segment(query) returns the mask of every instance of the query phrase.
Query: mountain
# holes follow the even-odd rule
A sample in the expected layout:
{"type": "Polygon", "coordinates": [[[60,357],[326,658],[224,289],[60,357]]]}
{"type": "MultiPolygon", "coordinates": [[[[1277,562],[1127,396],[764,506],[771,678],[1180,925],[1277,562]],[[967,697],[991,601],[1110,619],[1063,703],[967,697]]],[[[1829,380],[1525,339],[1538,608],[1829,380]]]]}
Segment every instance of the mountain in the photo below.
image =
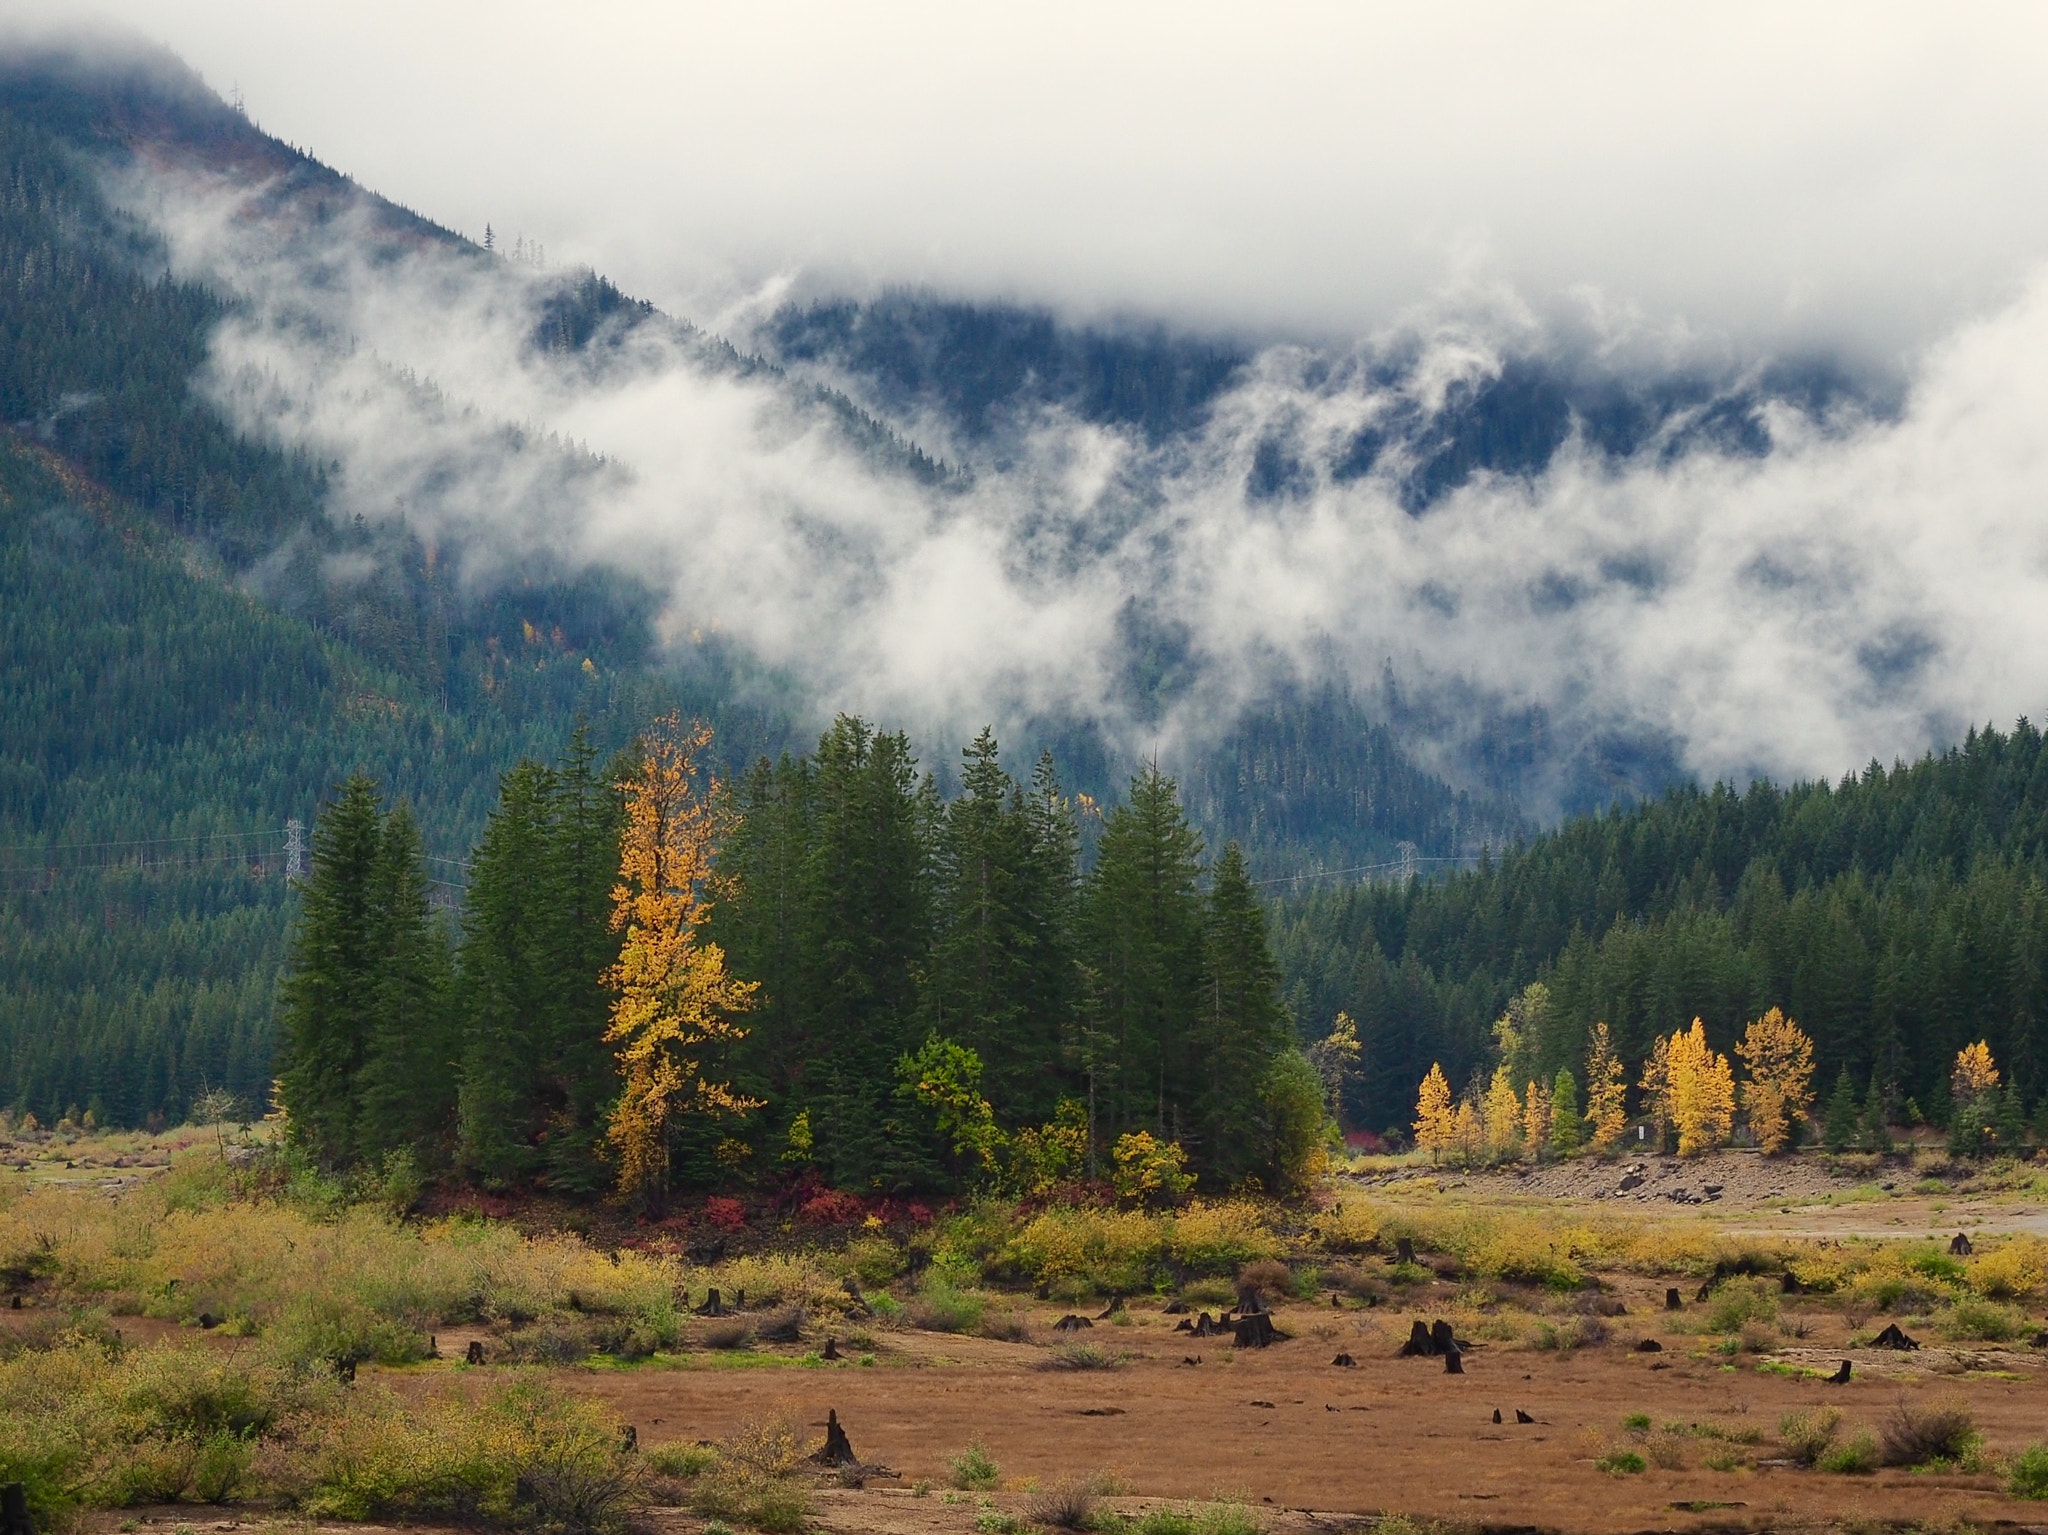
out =
{"type": "MultiPolygon", "coordinates": [[[[887,485],[964,495],[968,473],[842,391],[731,346],[628,296],[592,272],[512,273],[509,260],[380,197],[257,129],[167,54],[104,42],[15,48],[0,59],[0,324],[0,899],[0,1102],[48,1118],[76,1109],[122,1124],[180,1115],[205,1086],[261,1102],[272,1074],[274,988],[295,900],[285,882],[288,821],[309,825],[322,798],[358,767],[416,809],[450,904],[502,773],[522,757],[554,757],[580,718],[607,751],[671,706],[711,719],[726,768],[815,739],[817,701],[735,640],[664,633],[663,591],[630,562],[568,558],[542,538],[510,551],[434,524],[429,504],[377,519],[349,510],[350,466],[236,413],[236,389],[276,387],[277,379],[221,377],[221,337],[264,321],[259,295],[180,268],[149,193],[175,178],[209,178],[244,195],[235,238],[307,246],[381,270],[423,253],[492,281],[518,279],[526,346],[584,389],[630,374],[641,348],[683,357],[694,375],[757,383],[797,426],[887,485]]],[[[1238,836],[1267,878],[1418,858],[1456,861],[1527,829],[1505,798],[1459,791],[1418,765],[1359,695],[1311,688],[1253,707],[1175,764],[1211,843],[1238,836]]],[[[469,418],[426,380],[385,371],[382,383],[414,418],[468,429],[494,466],[517,466],[545,527],[558,498],[631,471],[546,432],[469,418]]],[[[1077,395],[1169,436],[1236,365],[1227,354],[1161,342],[1159,368],[1181,371],[1180,406],[1154,408],[1151,384],[1097,379],[1084,355],[1069,369],[1077,395]]],[[[1053,744],[1078,787],[1111,800],[1136,764],[1087,719],[1044,717],[1011,756],[1053,744]]],[[[1133,660],[1141,693],[1171,668],[1157,645],[1133,660]]],[[[953,742],[935,733],[924,754],[947,777],[953,742]]]]}

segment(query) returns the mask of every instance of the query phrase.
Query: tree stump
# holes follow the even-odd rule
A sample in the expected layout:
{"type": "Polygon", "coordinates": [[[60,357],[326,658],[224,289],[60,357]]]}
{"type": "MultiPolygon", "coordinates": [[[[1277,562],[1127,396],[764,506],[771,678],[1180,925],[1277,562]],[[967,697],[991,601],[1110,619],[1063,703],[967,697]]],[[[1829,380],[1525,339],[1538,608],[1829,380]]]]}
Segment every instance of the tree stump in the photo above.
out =
{"type": "Polygon", "coordinates": [[[1492,1414],[1492,1422],[1496,1425],[1502,1424],[1503,1420],[1502,1413],[1497,1407],[1492,1414]]]}
{"type": "Polygon", "coordinates": [[[1176,1324],[1172,1330],[1177,1333],[1192,1333],[1194,1329],[1194,1323],[1184,1316],[1176,1324]]]}
{"type": "Polygon", "coordinates": [[[1654,1353],[1662,1351],[1662,1344],[1654,1338],[1646,1338],[1635,1344],[1635,1351],[1641,1353],[1654,1353]]]}
{"type": "Polygon", "coordinates": [[[1446,1353],[1462,1351],[1463,1346],[1454,1337],[1451,1324],[1440,1318],[1431,1326],[1430,1335],[1434,1353],[1446,1353]]]}
{"type": "Polygon", "coordinates": [[[1871,1342],[1872,1347],[1903,1351],[1917,1350],[1920,1346],[1917,1341],[1904,1333],[1896,1323],[1890,1323],[1871,1342]]]}
{"type": "Polygon", "coordinates": [[[1109,1320],[1118,1312],[1125,1309],[1126,1299],[1122,1294],[1116,1294],[1111,1297],[1109,1304],[1103,1312],[1098,1314],[1095,1320],[1109,1320]]]}
{"type": "Polygon", "coordinates": [[[1826,1384],[1846,1384],[1850,1382],[1852,1373],[1851,1361],[1843,1359],[1840,1363],[1837,1373],[1827,1378],[1826,1384]]]}
{"type": "Polygon", "coordinates": [[[860,1462],[851,1447],[849,1439],[837,1418],[835,1410],[828,1410],[827,1434],[824,1446],[813,1457],[818,1463],[834,1467],[857,1466],[860,1462]]]}
{"type": "Polygon", "coordinates": [[[1356,1360],[1348,1353],[1340,1353],[1332,1360],[1333,1366],[1347,1368],[1355,1368],[1356,1360]]]}
{"type": "Polygon", "coordinates": [[[485,1363],[485,1352],[483,1344],[477,1340],[472,1340],[468,1343],[465,1355],[465,1363],[474,1366],[479,1366],[485,1363]]]}
{"type": "Polygon", "coordinates": [[[357,1361],[352,1357],[343,1356],[333,1359],[331,1363],[338,1380],[345,1384],[353,1383],[356,1379],[357,1361]]]}
{"type": "Polygon", "coordinates": [[[28,1510],[25,1484],[17,1481],[0,1486],[0,1535],[37,1535],[28,1510]]]}
{"type": "Polygon", "coordinates": [[[1425,1323],[1418,1319],[1412,1323],[1410,1336],[1400,1349],[1398,1357],[1432,1357],[1437,1352],[1429,1329],[1425,1323]]]}
{"type": "Polygon", "coordinates": [[[620,1445],[621,1452],[627,1454],[637,1453],[638,1447],[636,1426],[629,1424],[623,1426],[621,1430],[620,1445]]]}
{"type": "Polygon", "coordinates": [[[1240,1318],[1234,1329],[1234,1348],[1265,1348],[1283,1336],[1273,1325],[1270,1313],[1260,1311],[1240,1318]]]}
{"type": "Polygon", "coordinates": [[[1781,1293],[1794,1294],[1802,1293],[1802,1287],[1796,1275],[1788,1269],[1781,1277],[1781,1293]]]}
{"type": "Polygon", "coordinates": [[[1416,1257],[1412,1239],[1407,1237],[1397,1238],[1396,1249],[1396,1263],[1415,1264],[1416,1257]]]}
{"type": "Polygon", "coordinates": [[[827,1361],[836,1361],[843,1357],[836,1344],[836,1338],[828,1337],[820,1358],[827,1361]]]}
{"type": "Polygon", "coordinates": [[[1517,1408],[1515,1414],[1515,1420],[1517,1424],[1533,1424],[1536,1420],[1524,1410],[1517,1408]]]}
{"type": "Polygon", "coordinates": [[[1235,1309],[1242,1315],[1260,1314],[1267,1311],[1261,1290],[1256,1286],[1244,1286],[1239,1289],[1235,1309]]]}
{"type": "Polygon", "coordinates": [[[220,1325],[219,1319],[209,1312],[202,1311],[197,1320],[199,1326],[204,1330],[211,1330],[220,1325]]]}
{"type": "Polygon", "coordinates": [[[1968,1236],[1959,1231],[1952,1241],[1949,1250],[1951,1255],[1960,1256],[1969,1256],[1973,1254],[1973,1246],[1968,1236]]]}
{"type": "Polygon", "coordinates": [[[1704,1303],[1711,1299],[1714,1281],[1710,1279],[1702,1284],[1696,1294],[1695,1300],[1699,1303],[1704,1303]]]}
{"type": "Polygon", "coordinates": [[[1063,1333],[1077,1331],[1083,1329],[1092,1329],[1093,1323],[1089,1318],[1070,1313],[1061,1317],[1054,1325],[1054,1330],[1063,1333]]]}
{"type": "Polygon", "coordinates": [[[10,1309],[17,1311],[23,1309],[23,1303],[21,1294],[15,1294],[10,1297],[10,1309]]]}
{"type": "Polygon", "coordinates": [[[1445,1375],[1460,1375],[1464,1373],[1461,1360],[1461,1352],[1455,1348],[1444,1354],[1445,1366],[1445,1375]]]}
{"type": "Polygon", "coordinates": [[[713,1317],[722,1317],[729,1314],[727,1308],[723,1305],[719,1289],[711,1288],[708,1292],[707,1302],[695,1309],[695,1315],[713,1317]]]}
{"type": "Polygon", "coordinates": [[[437,1359],[441,1357],[439,1353],[437,1336],[430,1334],[428,1358],[437,1359]]]}
{"type": "Polygon", "coordinates": [[[1666,1311],[1677,1311],[1682,1309],[1682,1302],[1679,1290],[1675,1287],[1669,1287],[1666,1292],[1665,1307],[1666,1311]]]}
{"type": "Polygon", "coordinates": [[[1217,1336],[1231,1329],[1212,1317],[1204,1310],[1199,1316],[1192,1330],[1194,1336],[1199,1337],[1217,1336]]]}
{"type": "Polygon", "coordinates": [[[2048,1329],[2036,1333],[2029,1342],[2031,1346],[2037,1348],[2048,1348],[2048,1329]]]}

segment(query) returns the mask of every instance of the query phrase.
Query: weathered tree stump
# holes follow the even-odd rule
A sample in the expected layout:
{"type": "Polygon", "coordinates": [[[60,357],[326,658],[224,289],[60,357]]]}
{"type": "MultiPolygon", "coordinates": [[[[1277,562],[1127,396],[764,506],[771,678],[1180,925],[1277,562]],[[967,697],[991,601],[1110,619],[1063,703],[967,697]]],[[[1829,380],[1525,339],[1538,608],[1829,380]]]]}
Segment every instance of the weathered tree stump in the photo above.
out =
{"type": "Polygon", "coordinates": [[[1445,1375],[1462,1375],[1464,1372],[1461,1360],[1461,1352],[1455,1348],[1444,1354],[1445,1366],[1445,1375]]]}
{"type": "Polygon", "coordinates": [[[745,1295],[744,1288],[735,1290],[733,1305],[735,1311],[745,1309],[745,1295]]]}
{"type": "Polygon", "coordinates": [[[37,1535],[28,1509],[25,1484],[17,1481],[0,1486],[0,1535],[37,1535]]]}
{"type": "Polygon", "coordinates": [[[1850,1383],[1852,1374],[1852,1366],[1850,1360],[1842,1360],[1835,1374],[1827,1378],[1826,1384],[1845,1384],[1850,1383]]]}
{"type": "Polygon", "coordinates": [[[1968,1236],[1959,1231],[1952,1241],[1949,1250],[1951,1255],[1962,1256],[1969,1256],[1973,1254],[1973,1246],[1968,1236]]]}
{"type": "Polygon", "coordinates": [[[1872,1347],[1903,1351],[1917,1350],[1920,1346],[1918,1342],[1903,1332],[1896,1323],[1891,1323],[1871,1340],[1872,1347]]]}
{"type": "Polygon", "coordinates": [[[197,1320],[199,1326],[204,1330],[211,1330],[220,1325],[220,1320],[210,1313],[202,1311],[197,1320]]]}
{"type": "Polygon", "coordinates": [[[1431,1341],[1435,1352],[1439,1353],[1458,1352],[1464,1347],[1454,1337],[1452,1326],[1445,1320],[1439,1319],[1433,1323],[1430,1331],[1431,1341]]]}
{"type": "Polygon", "coordinates": [[[827,1433],[825,1443],[813,1458],[820,1464],[836,1467],[853,1466],[860,1464],[852,1448],[850,1442],[833,1409],[828,1411],[827,1433]]]}
{"type": "Polygon", "coordinates": [[[1232,1329],[1203,1311],[1199,1316],[1192,1330],[1194,1336],[1201,1337],[1217,1336],[1232,1329]]]}
{"type": "Polygon", "coordinates": [[[843,1286],[853,1304],[849,1314],[863,1319],[872,1317],[874,1313],[855,1279],[849,1276],[843,1280],[843,1286]]]}
{"type": "Polygon", "coordinates": [[[1492,1414],[1492,1422],[1496,1425],[1502,1424],[1503,1420],[1502,1413],[1497,1407],[1492,1414]]]}
{"type": "Polygon", "coordinates": [[[730,1314],[722,1301],[720,1290],[716,1288],[710,1288],[705,1304],[695,1308],[695,1315],[711,1317],[722,1317],[730,1314]]]}
{"type": "Polygon", "coordinates": [[[1802,1293],[1802,1287],[1796,1275],[1788,1269],[1781,1277],[1781,1293],[1796,1294],[1802,1293]]]}
{"type": "Polygon", "coordinates": [[[356,1378],[357,1362],[353,1357],[343,1356],[332,1359],[331,1363],[336,1377],[344,1384],[353,1383],[356,1378]]]}
{"type": "Polygon", "coordinates": [[[23,1309],[23,1300],[21,1294],[15,1294],[10,1297],[10,1309],[17,1311],[23,1309]]]}
{"type": "Polygon", "coordinates": [[[1125,1309],[1126,1299],[1122,1294],[1116,1294],[1111,1297],[1108,1305],[1103,1312],[1098,1314],[1094,1320],[1109,1320],[1118,1312],[1125,1309]]]}
{"type": "Polygon", "coordinates": [[[2043,1330],[2036,1333],[2029,1342],[2031,1346],[2037,1348],[2048,1348],[2048,1330],[2043,1330]]]}
{"type": "Polygon", "coordinates": [[[1336,1355],[1332,1362],[1333,1366],[1347,1368],[1355,1368],[1356,1360],[1347,1352],[1336,1355]]]}
{"type": "Polygon", "coordinates": [[[1265,1348],[1284,1336],[1273,1325],[1270,1312],[1259,1311],[1240,1318],[1234,1327],[1234,1348],[1265,1348]]]}
{"type": "Polygon", "coordinates": [[[1437,1351],[1428,1326],[1418,1318],[1412,1324],[1410,1336],[1400,1349],[1398,1357],[1433,1357],[1437,1351]]]}
{"type": "Polygon", "coordinates": [[[843,1357],[836,1344],[836,1338],[828,1337],[824,1348],[821,1352],[821,1359],[828,1361],[836,1361],[843,1357]]]}
{"type": "Polygon", "coordinates": [[[1416,1257],[1412,1239],[1407,1237],[1397,1238],[1395,1262],[1399,1263],[1412,1264],[1416,1262],[1416,1257]]]}
{"type": "Polygon", "coordinates": [[[1163,1309],[1163,1314],[1180,1316],[1187,1315],[1191,1310],[1190,1306],[1183,1300],[1176,1298],[1167,1304],[1163,1309]]]}
{"type": "Polygon", "coordinates": [[[1662,1351],[1662,1344],[1654,1338],[1646,1338],[1635,1344],[1635,1351],[1641,1353],[1654,1353],[1662,1351]]]}
{"type": "Polygon", "coordinates": [[[439,1353],[437,1336],[430,1334],[428,1358],[437,1359],[441,1357],[439,1353]]]}
{"type": "Polygon", "coordinates": [[[1675,1287],[1668,1287],[1666,1292],[1665,1307],[1666,1311],[1677,1311],[1682,1309],[1682,1302],[1679,1290],[1675,1287]]]}
{"type": "Polygon", "coordinates": [[[636,1426],[630,1424],[622,1426],[620,1440],[620,1448],[622,1453],[630,1454],[637,1453],[638,1447],[636,1426]]]}
{"type": "Polygon", "coordinates": [[[1060,1332],[1071,1332],[1083,1329],[1092,1329],[1093,1323],[1090,1319],[1069,1312],[1061,1317],[1054,1325],[1054,1330],[1060,1332]]]}
{"type": "Polygon", "coordinates": [[[1338,1293],[1332,1292],[1330,1297],[1331,1303],[1333,1309],[1341,1309],[1342,1302],[1341,1297],[1338,1293]]]}
{"type": "Polygon", "coordinates": [[[477,1340],[472,1340],[468,1343],[465,1355],[465,1363],[474,1366],[479,1366],[485,1363],[485,1351],[482,1342],[477,1340]]]}
{"type": "Polygon", "coordinates": [[[1194,1329],[1194,1323],[1184,1316],[1176,1324],[1172,1330],[1177,1333],[1192,1333],[1194,1329]]]}
{"type": "Polygon", "coordinates": [[[1517,1408],[1515,1414],[1515,1420],[1517,1424],[1533,1424],[1536,1420],[1524,1410],[1517,1408]]]}
{"type": "Polygon", "coordinates": [[[1695,1297],[1696,1302],[1701,1303],[1707,1302],[1711,1298],[1714,1281],[1710,1279],[1701,1285],[1695,1297]]]}
{"type": "Polygon", "coordinates": [[[1262,1292],[1257,1286],[1244,1286],[1239,1289],[1236,1304],[1234,1309],[1242,1315],[1253,1315],[1263,1313],[1267,1311],[1262,1292]]]}
{"type": "Polygon", "coordinates": [[[1183,1356],[1181,1363],[1184,1366],[1199,1366],[1202,1362],[1201,1358],[1197,1356],[1183,1356]]]}

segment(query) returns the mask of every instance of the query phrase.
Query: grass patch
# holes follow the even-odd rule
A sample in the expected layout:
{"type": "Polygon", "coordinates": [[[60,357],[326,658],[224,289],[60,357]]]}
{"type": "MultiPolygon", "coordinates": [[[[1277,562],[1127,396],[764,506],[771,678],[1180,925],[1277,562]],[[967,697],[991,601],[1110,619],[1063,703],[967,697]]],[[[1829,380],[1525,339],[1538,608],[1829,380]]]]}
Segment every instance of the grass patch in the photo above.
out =
{"type": "Polygon", "coordinates": [[[2032,1500],[2048,1499],[2048,1443],[2035,1443],[2013,1458],[2008,1469],[2007,1490],[2014,1497],[2032,1500]]]}
{"type": "Polygon", "coordinates": [[[1597,1469],[1615,1476],[1639,1474],[1648,1469],[1648,1462],[1643,1454],[1632,1449],[1616,1449],[1596,1462],[1597,1469]]]}
{"type": "Polygon", "coordinates": [[[1880,1427],[1882,1460],[1888,1466],[1916,1467],[1938,1465],[1968,1466],[1974,1463],[1982,1443],[1969,1408],[1960,1398],[1949,1398],[1927,1405],[1914,1404],[1902,1396],[1880,1427]]]}
{"type": "Polygon", "coordinates": [[[1072,1343],[1052,1350],[1038,1362],[1037,1367],[1044,1370],[1067,1371],[1103,1371],[1121,1368],[1123,1362],[1121,1358],[1092,1343],[1072,1343]]]}

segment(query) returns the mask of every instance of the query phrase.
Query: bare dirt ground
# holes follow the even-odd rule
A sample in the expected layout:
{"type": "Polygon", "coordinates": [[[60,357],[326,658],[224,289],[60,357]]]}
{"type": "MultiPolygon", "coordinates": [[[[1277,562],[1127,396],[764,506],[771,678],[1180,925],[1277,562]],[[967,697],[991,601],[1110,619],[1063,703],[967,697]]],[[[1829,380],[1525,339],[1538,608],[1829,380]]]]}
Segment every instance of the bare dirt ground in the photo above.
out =
{"type": "MultiPolygon", "coordinates": [[[[2012,1501],[1992,1474],[1829,1475],[1777,1462],[1776,1432],[1783,1413],[1827,1404],[1842,1408],[1848,1429],[1877,1427],[1898,1402],[1962,1396],[1993,1450],[2015,1451],[2040,1438],[2048,1417],[2048,1359],[2028,1349],[1928,1347],[1910,1356],[1842,1347],[1849,1324],[1826,1310],[1805,1318],[1808,1336],[1777,1354],[1726,1359],[1684,1328],[1690,1312],[1664,1313],[1661,1286],[1625,1280],[1610,1294],[1627,1306],[1607,1343],[1563,1355],[1479,1342],[1455,1378],[1436,1359],[1395,1357],[1414,1312],[1294,1304],[1278,1314],[1291,1339],[1263,1352],[1186,1338],[1156,1309],[1134,1304],[1131,1326],[1100,1324],[1082,1336],[1123,1360],[1116,1370],[1048,1370],[1051,1310],[1032,1316],[1040,1342],[1017,1344],[916,1332],[887,1334],[875,1364],[730,1363],[711,1353],[631,1368],[562,1370],[557,1378],[614,1406],[647,1444],[722,1440],[747,1421],[789,1411],[819,1433],[835,1409],[863,1459],[901,1473],[859,1489],[828,1489],[819,1500],[819,1526],[846,1535],[962,1535],[974,1529],[978,1500],[948,1493],[948,1458],[978,1441],[1003,1469],[994,1507],[1021,1512],[1028,1485],[1108,1472],[1138,1501],[1236,1499],[1263,1513],[1273,1534],[1353,1524],[1391,1511],[1485,1527],[1570,1531],[1831,1528],[1968,1520],[1981,1525],[2025,1523],[2034,1506],[2012,1501]],[[1616,1476],[1595,1464],[1612,1449],[1645,1446],[1622,1422],[1633,1413],[1683,1431],[1656,1436],[1675,1466],[1616,1476]],[[1758,1368],[1829,1372],[1849,1358],[1855,1376],[1846,1387],[1758,1368]],[[1632,1350],[1643,1337],[1663,1343],[1655,1355],[1632,1350]],[[1738,1441],[1698,1436],[1699,1424],[1738,1441]]],[[[662,1528],[692,1532],[704,1522],[677,1509],[655,1517],[662,1528]]],[[[451,1362],[391,1374],[422,1383],[451,1362]]]]}

